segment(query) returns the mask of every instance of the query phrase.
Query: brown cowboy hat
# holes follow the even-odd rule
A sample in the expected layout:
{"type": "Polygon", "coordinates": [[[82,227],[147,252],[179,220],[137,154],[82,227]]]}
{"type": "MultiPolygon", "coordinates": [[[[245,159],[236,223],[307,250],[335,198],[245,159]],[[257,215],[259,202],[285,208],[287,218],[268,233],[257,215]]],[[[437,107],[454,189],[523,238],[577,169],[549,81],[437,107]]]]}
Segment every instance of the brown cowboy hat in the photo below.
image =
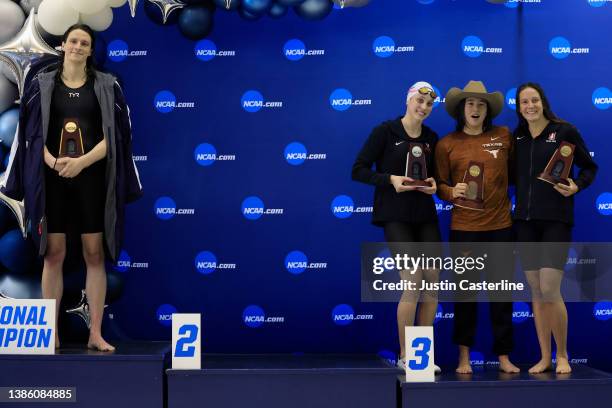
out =
{"type": "Polygon", "coordinates": [[[504,102],[504,95],[499,91],[488,93],[483,83],[484,82],[471,80],[462,90],[455,87],[451,88],[447,93],[445,99],[445,107],[450,116],[456,119],[456,108],[461,101],[469,97],[476,97],[486,100],[489,106],[489,113],[493,119],[495,117],[500,113],[503,108],[504,102]]]}

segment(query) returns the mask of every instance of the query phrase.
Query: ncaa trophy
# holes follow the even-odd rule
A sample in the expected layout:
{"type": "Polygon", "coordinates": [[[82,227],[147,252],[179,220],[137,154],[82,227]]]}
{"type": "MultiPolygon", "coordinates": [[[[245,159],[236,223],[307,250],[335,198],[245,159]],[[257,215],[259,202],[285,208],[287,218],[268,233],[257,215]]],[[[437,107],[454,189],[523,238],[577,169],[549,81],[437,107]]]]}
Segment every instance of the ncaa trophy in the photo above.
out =
{"type": "Polygon", "coordinates": [[[543,173],[542,172],[537,178],[553,185],[559,183],[569,185],[568,177],[570,172],[573,160],[575,145],[567,142],[562,142],[549,161],[543,173]]]}
{"type": "Polygon", "coordinates": [[[469,163],[462,182],[467,184],[467,189],[465,197],[458,197],[453,200],[454,205],[463,208],[474,210],[484,210],[484,166],[483,162],[471,161],[469,163]]]}
{"type": "Polygon", "coordinates": [[[407,155],[406,163],[405,176],[413,179],[413,182],[406,181],[402,184],[408,186],[414,186],[417,188],[423,188],[432,187],[432,184],[423,180],[428,179],[427,171],[426,150],[421,143],[410,143],[407,155]]]}
{"type": "Polygon", "coordinates": [[[72,118],[64,119],[60,140],[60,148],[58,157],[65,157],[78,158],[84,154],[84,150],[81,130],[77,120],[72,118]]]}

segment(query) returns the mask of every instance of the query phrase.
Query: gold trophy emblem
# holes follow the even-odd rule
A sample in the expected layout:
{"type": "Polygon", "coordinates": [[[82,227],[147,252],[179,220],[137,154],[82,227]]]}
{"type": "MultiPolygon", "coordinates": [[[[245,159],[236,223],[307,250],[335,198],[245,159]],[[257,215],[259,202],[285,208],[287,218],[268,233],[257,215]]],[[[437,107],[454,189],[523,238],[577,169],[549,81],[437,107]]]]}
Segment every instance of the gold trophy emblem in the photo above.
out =
{"type": "Polygon", "coordinates": [[[58,157],[67,157],[76,158],[82,156],[84,153],[83,141],[80,127],[77,120],[72,118],[64,119],[64,123],[60,139],[60,148],[58,157]]]}

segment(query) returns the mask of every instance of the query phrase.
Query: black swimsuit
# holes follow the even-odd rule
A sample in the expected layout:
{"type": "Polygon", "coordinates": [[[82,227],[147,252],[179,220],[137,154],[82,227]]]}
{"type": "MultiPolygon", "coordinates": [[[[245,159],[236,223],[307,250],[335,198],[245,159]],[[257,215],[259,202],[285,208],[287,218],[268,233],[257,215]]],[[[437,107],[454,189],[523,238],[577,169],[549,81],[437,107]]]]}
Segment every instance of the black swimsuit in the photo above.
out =
{"type": "MultiPolygon", "coordinates": [[[[106,160],[103,159],[84,169],[79,175],[72,179],[60,177],[57,171],[45,166],[46,203],[47,229],[48,233],[95,233],[104,231],[104,215],[106,186],[105,179],[106,160]]],[[[66,118],[76,118],[81,129],[84,151],[86,153],[93,149],[103,138],[101,111],[94,89],[94,79],[90,79],[80,88],[69,88],[61,81],[57,81],[53,93],[50,114],[50,120],[46,145],[50,153],[55,157],[59,155],[61,131],[66,118]]]]}

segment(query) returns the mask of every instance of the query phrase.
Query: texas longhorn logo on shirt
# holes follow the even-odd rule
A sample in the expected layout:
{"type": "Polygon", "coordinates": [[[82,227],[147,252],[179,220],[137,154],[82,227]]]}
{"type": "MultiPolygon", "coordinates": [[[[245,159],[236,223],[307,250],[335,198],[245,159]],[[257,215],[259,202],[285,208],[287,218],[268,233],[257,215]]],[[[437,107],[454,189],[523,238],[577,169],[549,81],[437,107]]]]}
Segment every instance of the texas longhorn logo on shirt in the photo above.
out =
{"type": "Polygon", "coordinates": [[[489,153],[496,159],[498,158],[498,154],[501,149],[502,149],[504,143],[498,142],[495,143],[486,143],[482,144],[483,150],[489,153]]]}

